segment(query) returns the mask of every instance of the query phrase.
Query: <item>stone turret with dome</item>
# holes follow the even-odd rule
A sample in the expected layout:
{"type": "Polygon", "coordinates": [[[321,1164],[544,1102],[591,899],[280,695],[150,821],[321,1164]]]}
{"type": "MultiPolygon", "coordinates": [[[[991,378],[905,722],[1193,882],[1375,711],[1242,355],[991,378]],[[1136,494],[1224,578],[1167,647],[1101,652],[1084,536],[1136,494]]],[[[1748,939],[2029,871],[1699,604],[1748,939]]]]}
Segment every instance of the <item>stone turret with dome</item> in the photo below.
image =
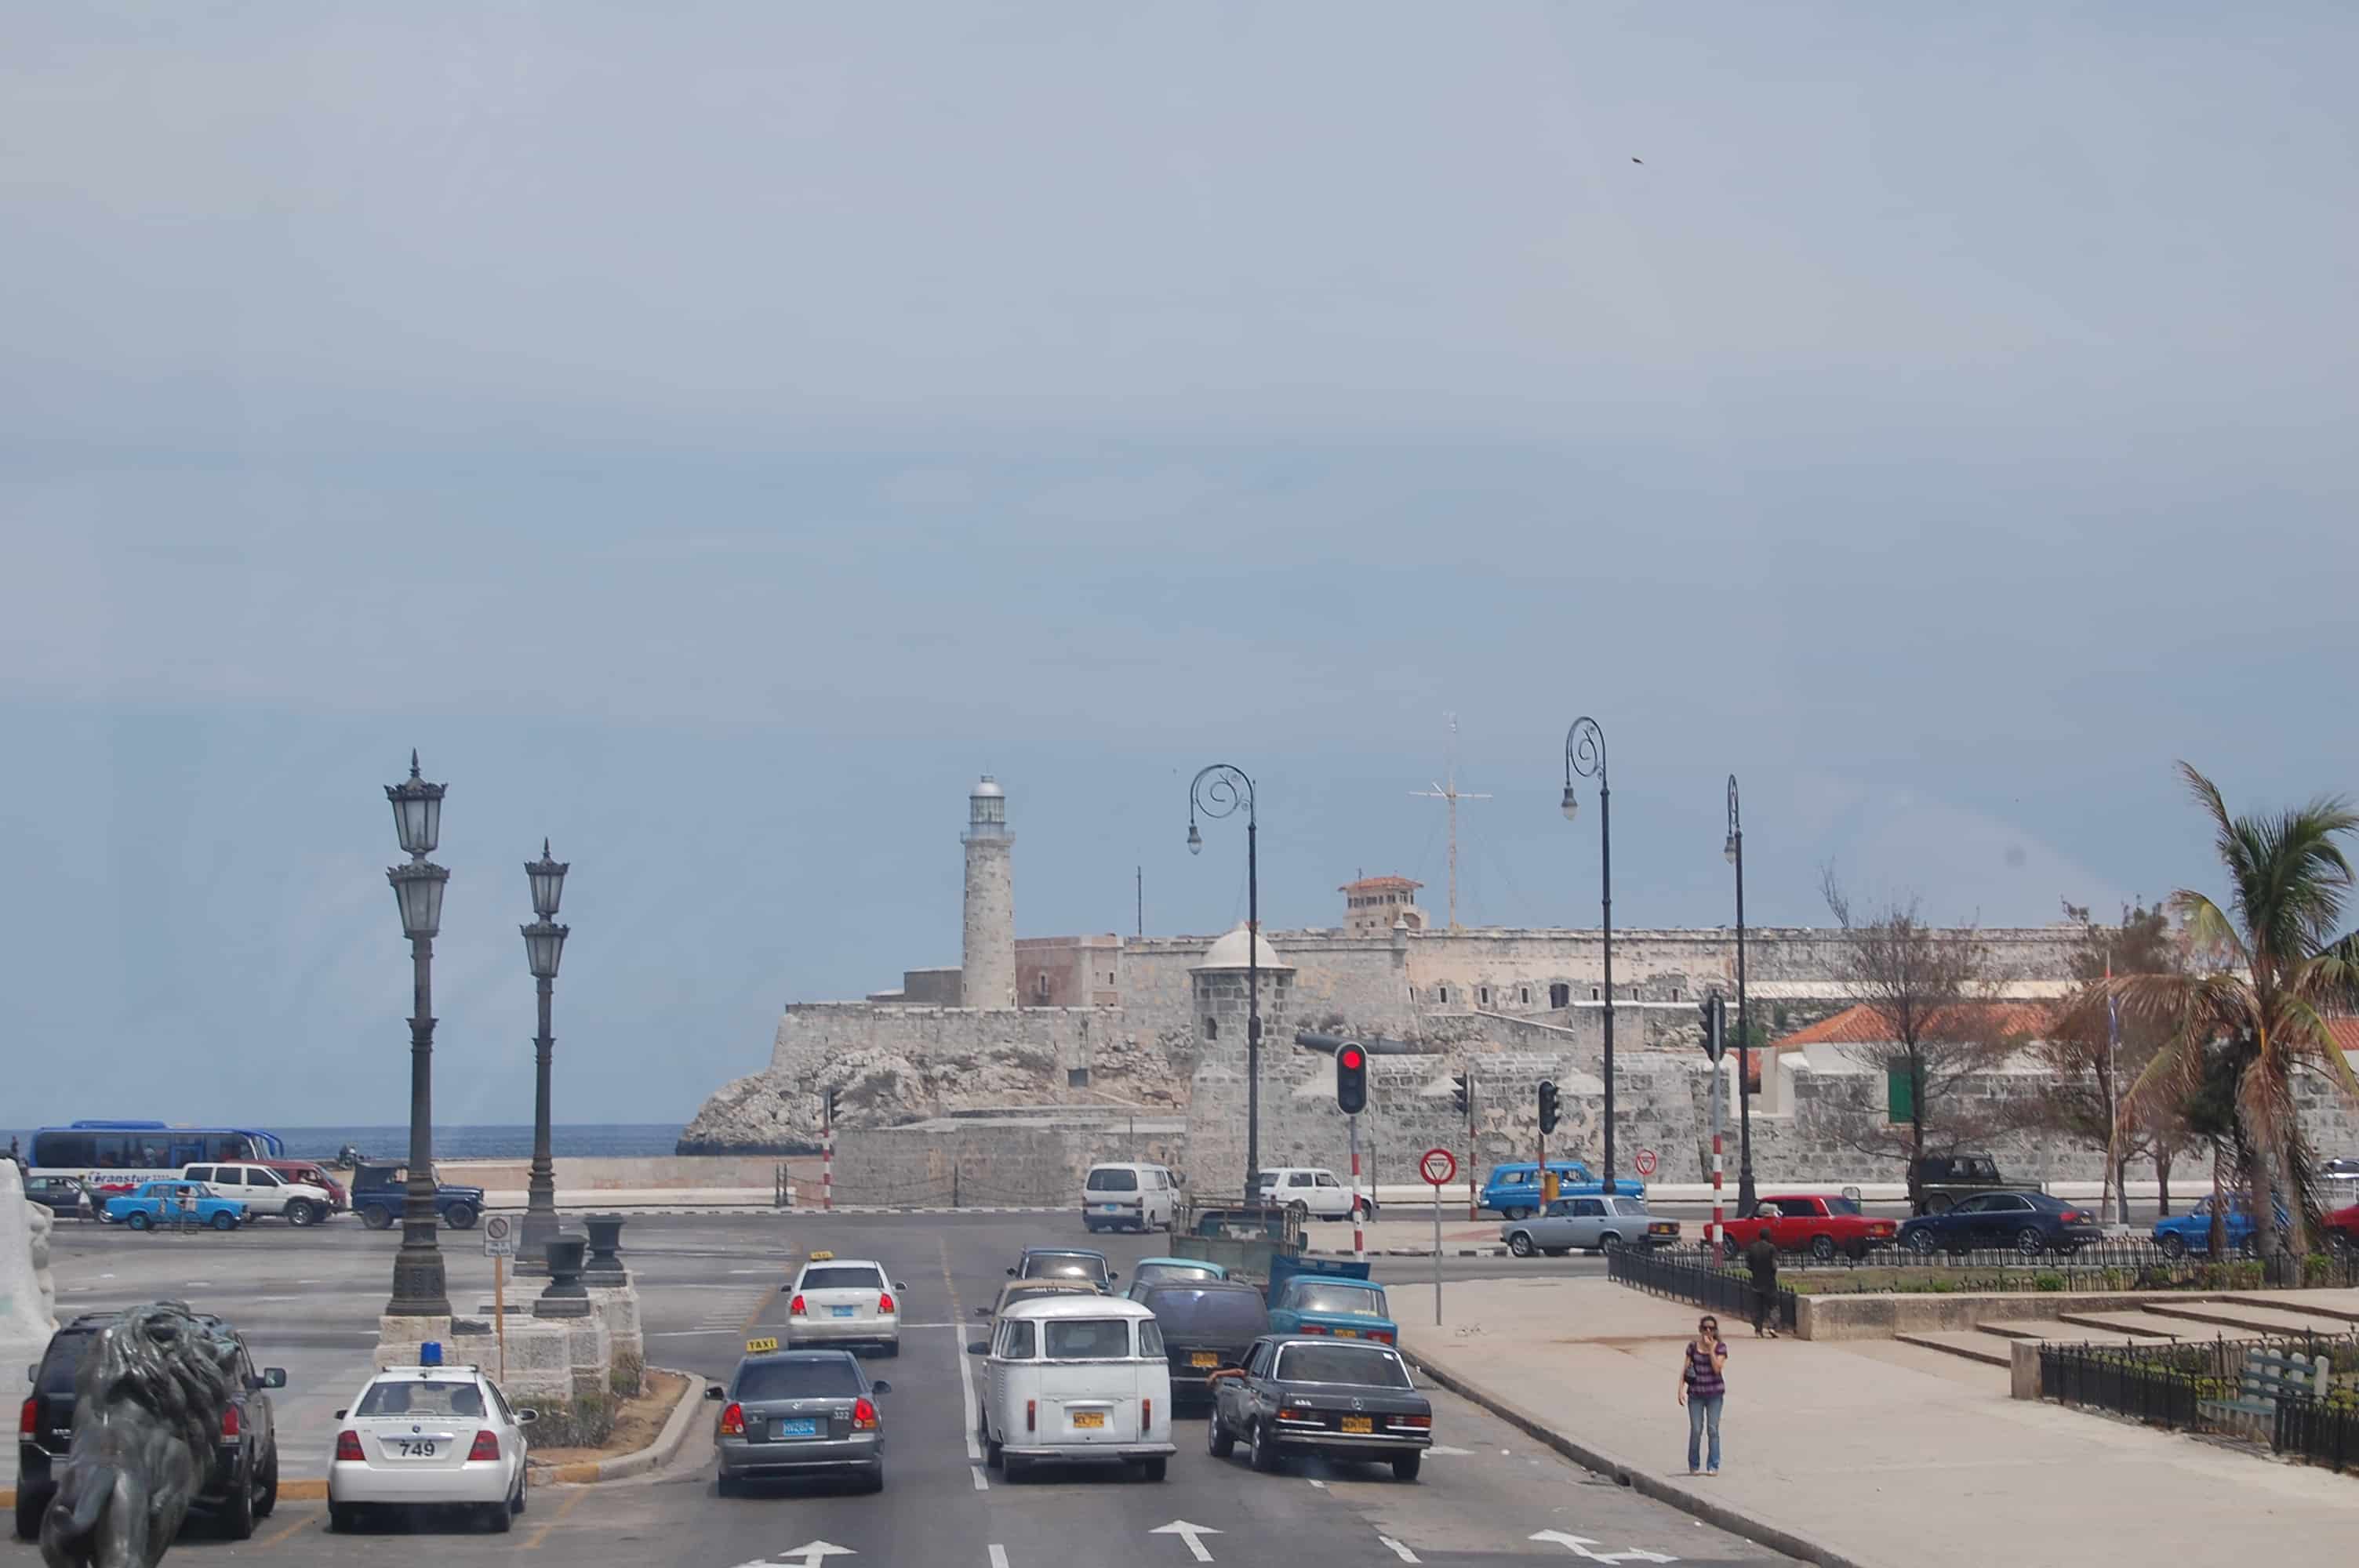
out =
{"type": "Polygon", "coordinates": [[[1295,967],[1286,962],[1266,936],[1249,933],[1246,924],[1242,922],[1212,943],[1198,962],[1191,966],[1191,973],[1222,970],[1244,971],[1256,965],[1265,973],[1282,971],[1291,974],[1295,967]],[[1252,943],[1251,960],[1249,964],[1248,941],[1252,943]]]}

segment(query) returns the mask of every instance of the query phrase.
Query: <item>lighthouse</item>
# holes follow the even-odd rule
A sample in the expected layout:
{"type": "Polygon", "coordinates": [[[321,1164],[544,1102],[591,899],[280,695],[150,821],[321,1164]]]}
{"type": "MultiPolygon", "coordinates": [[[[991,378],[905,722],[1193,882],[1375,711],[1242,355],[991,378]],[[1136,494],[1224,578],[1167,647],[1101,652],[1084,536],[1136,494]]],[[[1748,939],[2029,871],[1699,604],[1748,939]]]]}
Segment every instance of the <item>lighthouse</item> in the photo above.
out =
{"type": "Polygon", "coordinates": [[[962,1005],[982,1009],[1014,1009],[1016,1004],[1011,858],[1013,835],[1006,826],[1006,794],[991,775],[984,775],[971,791],[969,821],[962,838],[965,857],[962,979],[962,1005]]]}

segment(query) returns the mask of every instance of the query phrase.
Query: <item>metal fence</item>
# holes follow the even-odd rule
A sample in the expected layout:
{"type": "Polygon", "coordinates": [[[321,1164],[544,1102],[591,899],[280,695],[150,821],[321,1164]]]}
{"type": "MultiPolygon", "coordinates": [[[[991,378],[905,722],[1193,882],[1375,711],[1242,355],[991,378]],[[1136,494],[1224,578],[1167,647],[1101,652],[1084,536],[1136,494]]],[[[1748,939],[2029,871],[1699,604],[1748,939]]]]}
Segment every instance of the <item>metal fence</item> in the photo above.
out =
{"type": "MultiPolygon", "coordinates": [[[[2256,1290],[2270,1288],[2268,1271],[2258,1259],[2239,1258],[2213,1260],[2200,1256],[2175,1256],[2142,1239],[2089,1244],[2071,1253],[2027,1254],[2012,1249],[1924,1254],[1904,1249],[1878,1249],[1863,1258],[1787,1255],[1780,1258],[1780,1271],[1806,1280],[1809,1293],[1893,1290],[1888,1271],[1901,1269],[1947,1290],[2080,1292],[2192,1290],[2256,1290]]],[[[2359,1288],[2359,1254],[2316,1254],[2283,1272],[2283,1285],[2359,1288]]]]}
{"type": "MultiPolygon", "coordinates": [[[[1649,1293],[1690,1303],[1747,1323],[1753,1322],[1756,1301],[1748,1272],[1712,1266],[1701,1260],[1651,1249],[1615,1248],[1607,1250],[1608,1277],[1649,1293]]],[[[1770,1292],[1768,1323],[1785,1331],[1796,1327],[1797,1300],[1791,1289],[1778,1288],[1770,1292]]]]}
{"type": "Polygon", "coordinates": [[[2340,1469],[2359,1465],[2359,1410],[2348,1393],[2359,1367],[2359,1338],[2305,1336],[2115,1346],[2043,1343],[2038,1348],[2040,1397],[2069,1405],[2101,1410],[2170,1429],[2248,1438],[2265,1438],[2277,1453],[2340,1469]],[[2338,1383],[2323,1399],[2291,1391],[2276,1396],[2274,1415],[2258,1422],[2235,1409],[2247,1358],[2256,1351],[2298,1351],[2306,1356],[2326,1355],[2335,1365],[2338,1383]]]}

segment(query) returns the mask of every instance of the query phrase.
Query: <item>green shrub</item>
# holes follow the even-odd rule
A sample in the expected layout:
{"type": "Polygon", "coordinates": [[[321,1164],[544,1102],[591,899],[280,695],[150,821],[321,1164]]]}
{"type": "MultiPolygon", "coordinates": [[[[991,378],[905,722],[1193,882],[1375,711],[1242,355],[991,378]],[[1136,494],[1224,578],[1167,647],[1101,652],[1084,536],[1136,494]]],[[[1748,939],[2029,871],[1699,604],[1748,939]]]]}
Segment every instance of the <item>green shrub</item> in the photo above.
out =
{"type": "Polygon", "coordinates": [[[2066,1289],[2066,1279],[2060,1273],[2049,1271],[2041,1271],[2035,1279],[2034,1287],[2038,1292],[2060,1292],[2066,1289]]]}

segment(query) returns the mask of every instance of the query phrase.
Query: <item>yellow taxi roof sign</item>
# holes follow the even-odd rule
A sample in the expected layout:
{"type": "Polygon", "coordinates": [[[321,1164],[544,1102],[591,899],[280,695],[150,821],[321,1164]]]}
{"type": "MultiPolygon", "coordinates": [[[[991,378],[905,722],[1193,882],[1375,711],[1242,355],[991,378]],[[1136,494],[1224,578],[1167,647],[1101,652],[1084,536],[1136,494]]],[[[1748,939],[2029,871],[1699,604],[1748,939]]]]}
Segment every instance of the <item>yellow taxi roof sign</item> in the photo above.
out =
{"type": "Polygon", "coordinates": [[[774,1337],[764,1337],[747,1340],[745,1344],[745,1350],[747,1355],[756,1355],[776,1351],[778,1347],[778,1341],[774,1337]]]}
{"type": "Polygon", "coordinates": [[[832,1261],[835,1256],[832,1250],[821,1249],[810,1251],[808,1255],[808,1260],[818,1262],[832,1261]]]}

